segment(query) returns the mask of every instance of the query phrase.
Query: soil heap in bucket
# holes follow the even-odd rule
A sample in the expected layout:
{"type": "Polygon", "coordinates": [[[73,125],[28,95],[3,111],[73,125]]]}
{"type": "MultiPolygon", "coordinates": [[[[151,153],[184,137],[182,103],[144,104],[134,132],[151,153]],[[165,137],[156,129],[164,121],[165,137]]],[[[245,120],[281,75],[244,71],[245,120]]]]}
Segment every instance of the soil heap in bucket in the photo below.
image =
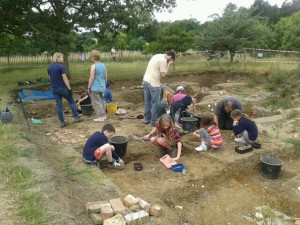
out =
{"type": "Polygon", "coordinates": [[[124,136],[116,136],[112,137],[109,141],[115,148],[115,152],[122,158],[124,156],[125,156],[127,149],[128,138],[124,136]]]}
{"type": "Polygon", "coordinates": [[[117,110],[117,103],[113,102],[109,102],[111,103],[107,103],[106,108],[107,106],[107,113],[113,115],[114,115],[117,110]]]}
{"type": "Polygon", "coordinates": [[[262,171],[262,175],[267,178],[272,179],[274,179],[278,178],[279,173],[281,170],[282,164],[283,166],[283,161],[280,159],[275,157],[265,156],[260,158],[262,171]]]}
{"type": "Polygon", "coordinates": [[[198,121],[198,119],[193,117],[183,117],[182,119],[181,117],[182,129],[185,131],[194,132],[196,129],[196,124],[198,121]]]}

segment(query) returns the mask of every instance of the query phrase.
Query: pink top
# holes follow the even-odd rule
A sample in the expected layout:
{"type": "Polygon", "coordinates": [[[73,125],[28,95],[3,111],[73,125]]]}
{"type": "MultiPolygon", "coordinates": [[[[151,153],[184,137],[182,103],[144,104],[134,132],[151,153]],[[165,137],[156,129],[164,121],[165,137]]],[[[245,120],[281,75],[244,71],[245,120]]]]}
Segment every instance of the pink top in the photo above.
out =
{"type": "Polygon", "coordinates": [[[186,94],[179,92],[177,93],[173,96],[172,104],[173,103],[175,103],[183,99],[186,95],[186,94]]]}

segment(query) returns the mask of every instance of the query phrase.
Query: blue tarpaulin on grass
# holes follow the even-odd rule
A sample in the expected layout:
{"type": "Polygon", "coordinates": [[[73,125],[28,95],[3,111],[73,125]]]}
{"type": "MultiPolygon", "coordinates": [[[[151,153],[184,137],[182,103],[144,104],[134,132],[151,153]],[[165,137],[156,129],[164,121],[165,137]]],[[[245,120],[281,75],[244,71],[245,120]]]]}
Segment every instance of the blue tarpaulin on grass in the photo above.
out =
{"type": "Polygon", "coordinates": [[[20,92],[19,91],[18,96],[21,101],[31,101],[48,100],[53,100],[54,98],[52,91],[53,90],[46,91],[28,90],[24,90],[20,92]]]}

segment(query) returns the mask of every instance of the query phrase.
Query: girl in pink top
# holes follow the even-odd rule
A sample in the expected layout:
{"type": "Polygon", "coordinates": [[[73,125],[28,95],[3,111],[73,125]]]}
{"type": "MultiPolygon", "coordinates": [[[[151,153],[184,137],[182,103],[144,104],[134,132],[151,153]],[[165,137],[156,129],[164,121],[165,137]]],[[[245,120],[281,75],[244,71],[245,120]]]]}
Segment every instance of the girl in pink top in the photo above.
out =
{"type": "Polygon", "coordinates": [[[202,116],[202,127],[204,127],[199,130],[197,130],[192,134],[195,136],[200,138],[201,142],[200,146],[196,147],[195,150],[198,151],[207,151],[209,147],[211,151],[213,151],[220,148],[223,142],[223,141],[220,130],[219,129],[214,121],[214,119],[213,114],[209,113],[204,113],[202,116]]]}
{"type": "MultiPolygon", "coordinates": [[[[176,94],[173,95],[173,98],[172,103],[175,103],[181,100],[186,96],[188,95],[185,92],[185,90],[183,86],[178,86],[176,90],[176,94]]],[[[192,96],[192,104],[193,110],[194,112],[196,108],[195,106],[196,102],[194,98],[192,96]]]]}

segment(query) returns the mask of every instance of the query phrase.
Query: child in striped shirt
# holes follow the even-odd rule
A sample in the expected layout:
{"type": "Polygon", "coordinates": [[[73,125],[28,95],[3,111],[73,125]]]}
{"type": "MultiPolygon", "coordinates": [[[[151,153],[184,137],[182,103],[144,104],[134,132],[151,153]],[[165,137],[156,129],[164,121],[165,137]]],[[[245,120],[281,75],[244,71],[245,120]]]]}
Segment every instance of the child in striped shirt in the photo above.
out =
{"type": "Polygon", "coordinates": [[[210,151],[213,151],[220,148],[223,142],[223,141],[220,130],[219,129],[214,121],[213,114],[209,113],[204,113],[202,116],[202,128],[193,132],[193,135],[200,138],[201,142],[199,146],[194,149],[197,151],[207,151],[209,147],[210,151]]]}

